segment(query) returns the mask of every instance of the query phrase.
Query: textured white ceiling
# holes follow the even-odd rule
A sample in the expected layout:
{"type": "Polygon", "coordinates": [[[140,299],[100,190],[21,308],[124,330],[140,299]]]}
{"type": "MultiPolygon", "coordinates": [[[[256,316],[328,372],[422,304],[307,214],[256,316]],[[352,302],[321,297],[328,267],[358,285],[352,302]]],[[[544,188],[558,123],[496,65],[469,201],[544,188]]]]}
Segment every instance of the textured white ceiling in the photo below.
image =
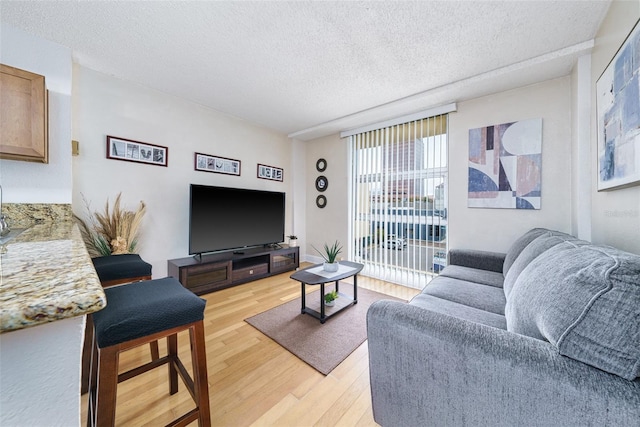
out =
{"type": "Polygon", "coordinates": [[[306,140],[375,121],[569,74],[577,57],[589,51],[591,42],[608,8],[610,1],[352,1],[346,2],[324,1],[104,1],[4,1],[0,2],[0,21],[73,49],[74,61],[88,68],[142,84],[306,140]]]}

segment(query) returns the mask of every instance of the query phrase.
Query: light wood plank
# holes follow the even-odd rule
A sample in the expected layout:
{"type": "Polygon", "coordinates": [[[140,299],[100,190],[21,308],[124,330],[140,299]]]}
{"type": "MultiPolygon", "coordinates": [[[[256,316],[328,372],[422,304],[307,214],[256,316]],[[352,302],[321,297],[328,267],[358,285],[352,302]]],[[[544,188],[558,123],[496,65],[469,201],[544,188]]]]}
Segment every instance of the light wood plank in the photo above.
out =
{"type": "MultiPolygon", "coordinates": [[[[201,296],[208,302],[205,311],[205,327],[212,422],[213,426],[376,426],[372,415],[368,365],[368,349],[366,341],[327,376],[322,375],[244,321],[247,318],[299,297],[300,285],[289,278],[291,272],[279,275],[201,296]]],[[[164,425],[194,406],[189,394],[181,383],[177,394],[169,397],[166,368],[160,368],[119,384],[116,425],[164,425]]],[[[358,286],[408,300],[420,291],[359,275],[358,286]]],[[[149,346],[142,346],[121,355],[120,373],[150,360],[149,346]]],[[[188,335],[179,333],[179,354],[189,373],[191,369],[188,335]]],[[[83,412],[81,420],[85,421],[87,395],[82,395],[83,412]]],[[[160,354],[166,353],[166,342],[160,342],[160,354]]],[[[313,292],[318,287],[308,286],[307,292],[313,292]]]]}

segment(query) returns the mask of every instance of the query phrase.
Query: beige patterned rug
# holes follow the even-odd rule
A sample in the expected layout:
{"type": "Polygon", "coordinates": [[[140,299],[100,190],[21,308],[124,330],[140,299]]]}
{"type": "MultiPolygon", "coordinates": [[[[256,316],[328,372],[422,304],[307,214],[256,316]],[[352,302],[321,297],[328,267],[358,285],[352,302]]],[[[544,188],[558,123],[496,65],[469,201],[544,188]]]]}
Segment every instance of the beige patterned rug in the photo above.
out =
{"type": "MultiPolygon", "coordinates": [[[[366,313],[369,307],[373,302],[383,299],[400,300],[390,296],[358,287],[358,303],[345,309],[321,324],[319,320],[307,314],[301,314],[301,302],[299,298],[244,320],[275,341],[302,360],[323,374],[327,375],[358,347],[366,340],[366,313]]],[[[318,291],[307,294],[306,299],[307,306],[319,312],[320,298],[318,291]]],[[[340,289],[341,293],[352,295],[353,285],[346,283],[341,283],[340,289]]],[[[326,311],[327,315],[333,309],[329,307],[326,311]]],[[[332,285],[326,288],[333,289],[332,285]]]]}

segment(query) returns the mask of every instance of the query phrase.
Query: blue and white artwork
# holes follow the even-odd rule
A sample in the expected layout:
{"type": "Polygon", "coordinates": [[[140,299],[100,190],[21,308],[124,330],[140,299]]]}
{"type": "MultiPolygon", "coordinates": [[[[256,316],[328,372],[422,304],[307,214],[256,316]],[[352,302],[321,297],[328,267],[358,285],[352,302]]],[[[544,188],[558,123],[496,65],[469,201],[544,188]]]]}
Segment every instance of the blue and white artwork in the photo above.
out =
{"type": "Polygon", "coordinates": [[[469,129],[468,206],[478,208],[540,209],[541,205],[542,138],[542,119],[531,119],[473,129],[469,129]]]}
{"type": "Polygon", "coordinates": [[[634,28],[601,76],[596,83],[598,124],[598,190],[606,190],[640,183],[640,26],[637,22],[634,28]]]}

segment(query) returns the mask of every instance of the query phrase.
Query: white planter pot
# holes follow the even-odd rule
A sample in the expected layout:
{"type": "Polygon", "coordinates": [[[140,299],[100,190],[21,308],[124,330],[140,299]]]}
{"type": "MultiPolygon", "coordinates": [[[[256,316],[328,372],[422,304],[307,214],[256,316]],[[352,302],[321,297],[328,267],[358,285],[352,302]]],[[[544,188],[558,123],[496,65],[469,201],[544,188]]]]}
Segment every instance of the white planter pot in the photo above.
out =
{"type": "Polygon", "coordinates": [[[326,302],[325,300],[325,306],[331,307],[335,305],[335,300],[334,300],[330,302],[326,302]]]}
{"type": "Polygon", "coordinates": [[[332,263],[324,262],[323,266],[323,270],[329,272],[337,272],[339,268],[339,263],[332,263]]]}
{"type": "Polygon", "coordinates": [[[298,246],[297,243],[297,239],[290,239],[289,242],[289,247],[294,247],[298,246]]]}

